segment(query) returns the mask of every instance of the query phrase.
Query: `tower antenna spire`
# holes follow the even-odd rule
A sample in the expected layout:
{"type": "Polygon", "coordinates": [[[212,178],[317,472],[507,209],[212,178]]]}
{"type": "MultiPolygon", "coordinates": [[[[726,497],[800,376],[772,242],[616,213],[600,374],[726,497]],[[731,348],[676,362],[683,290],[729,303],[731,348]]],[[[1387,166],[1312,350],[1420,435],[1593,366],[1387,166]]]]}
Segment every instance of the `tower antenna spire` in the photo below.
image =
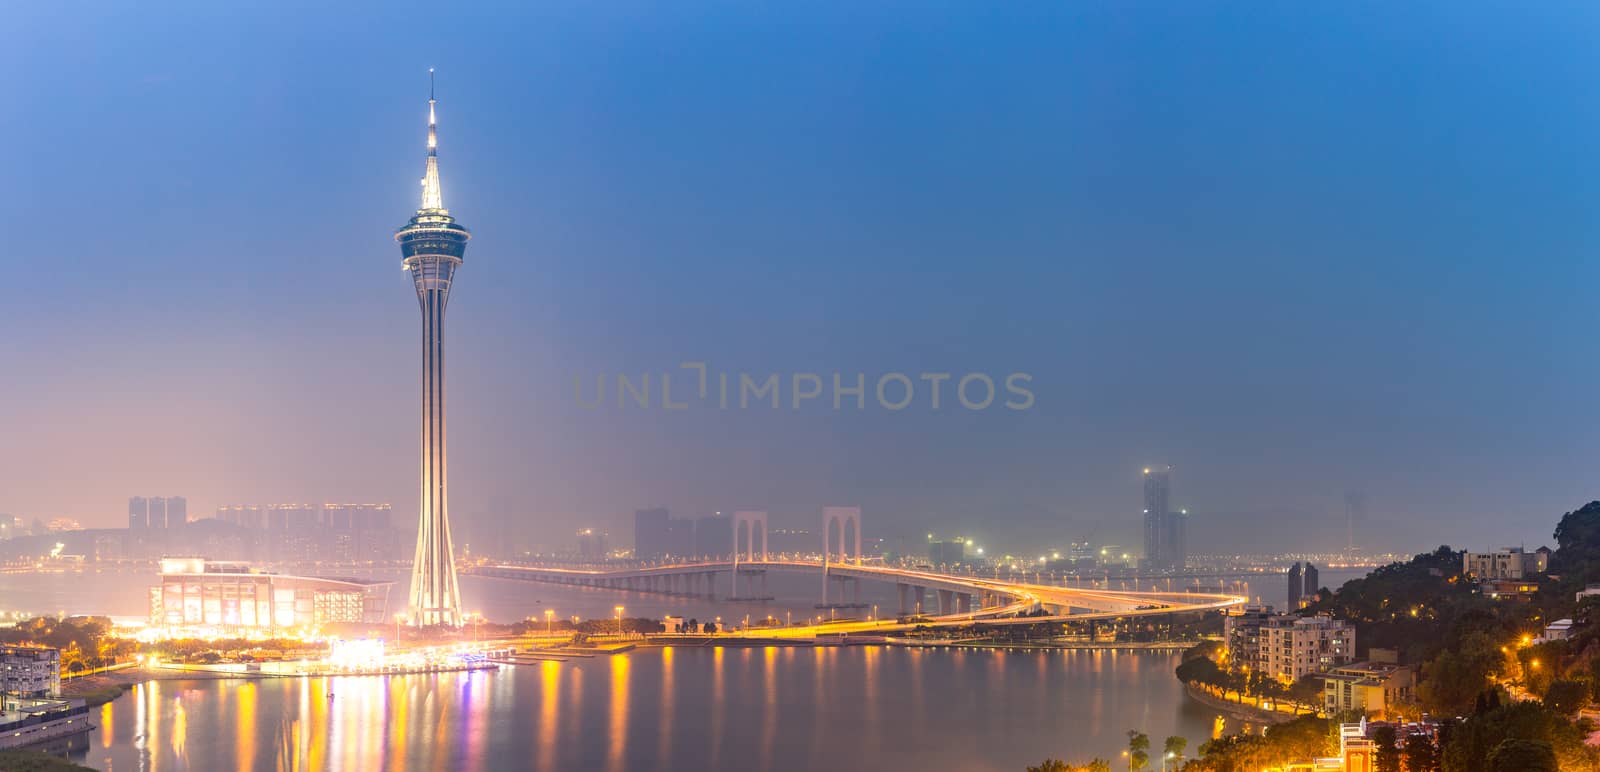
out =
{"type": "Polygon", "coordinates": [[[437,145],[434,79],[434,69],[429,67],[430,83],[430,90],[428,118],[427,155],[424,177],[421,182],[422,187],[421,210],[443,210],[442,195],[437,159],[437,145]]]}

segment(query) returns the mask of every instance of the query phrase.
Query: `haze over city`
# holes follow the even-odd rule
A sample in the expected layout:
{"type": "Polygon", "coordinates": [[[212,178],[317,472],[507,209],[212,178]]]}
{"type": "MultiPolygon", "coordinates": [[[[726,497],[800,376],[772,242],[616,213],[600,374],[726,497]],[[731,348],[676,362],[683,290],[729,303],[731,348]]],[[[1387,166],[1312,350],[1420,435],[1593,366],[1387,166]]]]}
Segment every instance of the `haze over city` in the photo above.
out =
{"type": "Polygon", "coordinates": [[[85,19],[65,5],[14,8],[19,34],[0,54],[8,74],[5,272],[16,280],[0,375],[0,513],[119,527],[129,495],[186,495],[195,517],[232,503],[383,501],[416,512],[416,312],[388,235],[414,205],[426,68],[438,67],[446,196],[477,233],[451,312],[452,517],[465,544],[508,537],[564,546],[582,525],[626,533],[634,509],[660,505],[687,516],[753,506],[782,524],[813,527],[821,505],[860,505],[873,535],[909,540],[931,530],[996,543],[1138,542],[1141,466],[1173,464],[1173,503],[1191,511],[1191,549],[1337,550],[1345,546],[1344,493],[1362,490],[1386,550],[1548,543],[1554,518],[1594,497],[1595,335],[1587,288],[1597,285],[1594,8],[1580,5],[1275,8],[926,5],[900,14],[836,4],[679,14],[649,7],[316,9],[317,24],[278,7],[149,14],[130,4],[85,19]],[[833,411],[825,395],[802,409],[584,409],[573,379],[672,371],[692,360],[727,373],[866,373],[868,407],[833,411]],[[882,408],[870,401],[872,380],[887,372],[1030,373],[1031,409],[882,408]]]}

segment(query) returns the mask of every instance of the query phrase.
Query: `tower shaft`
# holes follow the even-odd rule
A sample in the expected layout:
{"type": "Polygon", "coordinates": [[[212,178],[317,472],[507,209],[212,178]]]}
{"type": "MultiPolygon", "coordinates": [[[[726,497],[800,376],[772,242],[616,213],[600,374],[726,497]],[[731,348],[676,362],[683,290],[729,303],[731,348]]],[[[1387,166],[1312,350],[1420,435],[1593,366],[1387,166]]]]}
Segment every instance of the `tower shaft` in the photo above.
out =
{"type": "Polygon", "coordinates": [[[420,484],[419,526],[409,604],[417,625],[461,625],[459,593],[448,516],[448,484],[444,333],[444,322],[454,264],[449,260],[426,259],[417,261],[411,269],[416,284],[423,325],[420,484]]]}

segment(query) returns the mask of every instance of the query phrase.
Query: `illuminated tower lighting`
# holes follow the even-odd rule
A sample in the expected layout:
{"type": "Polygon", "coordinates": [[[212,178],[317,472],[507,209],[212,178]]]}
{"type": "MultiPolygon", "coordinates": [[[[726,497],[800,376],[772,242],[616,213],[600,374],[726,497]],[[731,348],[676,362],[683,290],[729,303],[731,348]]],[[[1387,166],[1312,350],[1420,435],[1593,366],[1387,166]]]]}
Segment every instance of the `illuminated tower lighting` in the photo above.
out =
{"type": "Polygon", "coordinates": [[[394,234],[404,256],[403,267],[412,277],[422,314],[423,341],[421,423],[420,510],[417,540],[408,606],[411,624],[460,626],[463,622],[448,519],[444,360],[444,319],[453,275],[463,258],[470,231],[455,222],[443,204],[438,167],[435,103],[431,71],[425,175],[422,179],[421,206],[408,223],[394,234]]]}

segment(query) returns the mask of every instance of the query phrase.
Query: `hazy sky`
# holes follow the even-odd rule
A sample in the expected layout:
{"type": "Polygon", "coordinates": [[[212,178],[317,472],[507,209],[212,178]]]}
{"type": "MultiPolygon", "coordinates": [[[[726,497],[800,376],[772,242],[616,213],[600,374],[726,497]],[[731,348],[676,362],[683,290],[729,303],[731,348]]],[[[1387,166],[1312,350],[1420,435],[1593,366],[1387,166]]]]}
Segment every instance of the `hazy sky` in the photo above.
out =
{"type": "Polygon", "coordinates": [[[452,517],[471,542],[493,521],[558,545],[580,524],[607,525],[627,544],[633,508],[662,504],[681,514],[759,506],[783,524],[809,526],[823,504],[861,504],[869,534],[963,533],[999,546],[1136,541],[1142,464],[1173,463],[1174,502],[1194,512],[1194,549],[1342,547],[1344,491],[1365,490],[1371,511],[1357,543],[1406,549],[1546,542],[1558,515],[1600,495],[1600,359],[1596,355],[1600,182],[1600,11],[1591,3],[1035,3],[823,3],[394,5],[339,9],[279,2],[151,8],[144,4],[28,3],[9,10],[1,125],[8,324],[0,345],[0,512],[120,525],[128,495],[188,495],[193,514],[227,503],[381,499],[415,512],[421,321],[391,234],[418,205],[428,67],[437,67],[444,201],[475,234],[451,301],[448,326],[452,517]],[[581,409],[573,378],[666,371],[704,360],[713,373],[867,373],[868,409],[833,412],[829,390],[802,409],[581,409]],[[1031,373],[1032,410],[930,408],[925,395],[898,413],[874,405],[870,379],[891,372],[1031,373]]]}

